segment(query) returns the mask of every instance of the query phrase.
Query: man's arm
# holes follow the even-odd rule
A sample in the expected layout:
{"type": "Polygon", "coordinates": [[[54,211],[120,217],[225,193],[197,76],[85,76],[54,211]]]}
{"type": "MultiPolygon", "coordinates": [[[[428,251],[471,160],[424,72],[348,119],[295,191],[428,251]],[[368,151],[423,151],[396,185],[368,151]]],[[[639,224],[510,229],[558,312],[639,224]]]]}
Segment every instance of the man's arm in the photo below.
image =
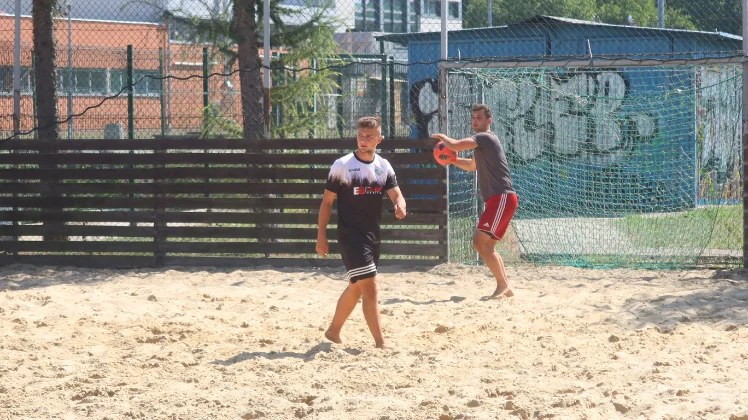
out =
{"type": "Polygon", "coordinates": [[[452,164],[466,171],[474,171],[476,170],[476,166],[475,162],[474,157],[473,157],[469,159],[463,158],[459,158],[454,162],[452,162],[452,164]]]}
{"type": "Polygon", "coordinates": [[[395,213],[396,218],[401,219],[405,217],[407,213],[405,200],[403,196],[399,187],[394,187],[386,191],[394,205],[395,213]]]}
{"type": "Polygon", "coordinates": [[[316,248],[316,252],[323,257],[326,258],[329,251],[329,243],[327,239],[327,228],[331,214],[333,204],[336,198],[337,194],[325,189],[319,212],[318,219],[318,231],[316,248]]]}
{"type": "Polygon", "coordinates": [[[474,149],[478,147],[478,144],[475,139],[471,137],[458,140],[449,137],[445,135],[440,133],[432,134],[432,138],[436,138],[444,143],[446,147],[456,152],[461,152],[459,151],[474,149]]]}

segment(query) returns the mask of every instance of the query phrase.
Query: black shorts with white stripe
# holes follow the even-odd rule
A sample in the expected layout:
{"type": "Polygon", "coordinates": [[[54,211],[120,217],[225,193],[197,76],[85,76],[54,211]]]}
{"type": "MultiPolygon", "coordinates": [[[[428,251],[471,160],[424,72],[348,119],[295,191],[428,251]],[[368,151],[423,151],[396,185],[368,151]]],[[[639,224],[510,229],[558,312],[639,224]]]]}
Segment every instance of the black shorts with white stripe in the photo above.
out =
{"type": "Polygon", "coordinates": [[[377,267],[380,255],[379,244],[351,243],[340,243],[341,255],[347,271],[347,278],[351,283],[355,283],[356,281],[374,277],[377,273],[377,267]]]}

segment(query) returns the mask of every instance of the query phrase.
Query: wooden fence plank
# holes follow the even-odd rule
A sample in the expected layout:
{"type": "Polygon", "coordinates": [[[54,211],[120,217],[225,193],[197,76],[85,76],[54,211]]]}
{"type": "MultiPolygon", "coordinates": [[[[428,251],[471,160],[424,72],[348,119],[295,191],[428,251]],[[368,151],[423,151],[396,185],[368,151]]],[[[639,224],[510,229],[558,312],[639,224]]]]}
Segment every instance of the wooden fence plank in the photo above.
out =
{"type": "MultiPolygon", "coordinates": [[[[2,206],[25,208],[69,208],[84,208],[111,209],[120,208],[153,209],[157,205],[166,209],[269,209],[318,210],[322,200],[318,198],[173,198],[163,198],[87,197],[67,197],[14,197],[2,198],[2,206]]],[[[411,212],[417,211],[421,213],[439,212],[439,200],[433,199],[409,199],[407,203],[407,209],[411,212]]],[[[390,210],[392,206],[388,196],[383,197],[385,211],[390,210]]]]}
{"type": "MultiPolygon", "coordinates": [[[[312,240],[316,239],[317,228],[274,228],[210,227],[178,226],[180,227],[163,227],[163,236],[170,238],[213,238],[236,239],[262,238],[267,239],[301,239],[312,240]]],[[[0,225],[0,236],[12,236],[16,231],[19,236],[41,236],[45,235],[60,236],[111,237],[154,237],[156,228],[148,226],[102,226],[80,225],[48,226],[40,225],[20,225],[16,227],[8,225],[0,225]]],[[[405,240],[432,241],[446,240],[446,229],[405,229],[381,229],[382,241],[405,240]]],[[[327,237],[334,243],[336,236],[335,228],[328,228],[327,237]]]]}
{"type": "MultiPolygon", "coordinates": [[[[84,183],[71,183],[55,184],[54,191],[50,191],[50,186],[46,184],[37,182],[31,183],[16,182],[0,184],[3,192],[11,193],[64,194],[202,194],[206,193],[215,194],[274,194],[323,195],[325,183],[263,183],[241,182],[218,182],[210,183],[198,182],[166,183],[162,184],[154,183],[102,183],[98,182],[84,183]]],[[[442,182],[430,184],[409,184],[407,180],[399,179],[400,187],[405,197],[430,195],[441,196],[446,194],[446,184],[442,182]]]]}
{"type": "MultiPolygon", "coordinates": [[[[77,139],[54,142],[39,140],[10,140],[3,143],[3,149],[15,151],[26,150],[42,150],[52,148],[58,150],[176,150],[199,149],[207,150],[244,149],[251,149],[272,151],[277,150],[341,150],[349,152],[356,148],[356,142],[354,138],[339,139],[263,139],[254,140],[234,139],[204,139],[184,138],[182,139],[149,139],[115,140],[109,139],[85,140],[77,139]]],[[[437,143],[437,139],[427,138],[419,139],[400,138],[396,139],[385,139],[377,148],[381,150],[408,149],[431,149],[437,143]]]]}
{"type": "MultiPolygon", "coordinates": [[[[84,267],[93,268],[142,268],[155,267],[155,261],[154,257],[97,255],[19,255],[17,259],[8,255],[0,255],[0,265],[6,265],[19,263],[40,266],[84,267]]],[[[191,267],[196,266],[229,267],[233,268],[267,266],[280,268],[285,267],[298,267],[302,269],[312,267],[343,268],[342,259],[332,256],[328,259],[310,258],[243,258],[221,257],[165,257],[164,266],[175,267],[191,267]]],[[[390,267],[427,267],[443,263],[444,259],[392,259],[382,258],[379,266],[390,267]]]]}
{"type": "MultiPolygon", "coordinates": [[[[242,258],[220,257],[166,257],[165,262],[166,266],[182,266],[186,267],[195,266],[245,267],[267,266],[280,268],[287,267],[314,267],[343,268],[344,266],[341,259],[337,256],[333,257],[331,253],[330,258],[325,259],[313,258],[242,258]]],[[[436,265],[446,262],[442,259],[392,259],[384,258],[380,260],[380,266],[389,267],[404,267],[408,268],[419,267],[427,267],[436,265]]],[[[340,274],[344,277],[344,273],[340,274]]]]}
{"type": "Polygon", "coordinates": [[[156,267],[155,259],[150,256],[140,256],[92,255],[19,255],[17,259],[10,256],[0,254],[0,265],[17,264],[30,264],[36,266],[40,266],[47,265],[52,266],[102,268],[139,268],[156,267]]]}
{"type": "Polygon", "coordinates": [[[73,222],[130,222],[153,223],[155,219],[154,213],[147,211],[137,211],[133,212],[125,211],[90,211],[66,212],[52,211],[48,212],[40,211],[20,211],[15,213],[6,211],[0,211],[0,220],[11,220],[12,217],[21,222],[39,222],[50,221],[73,222]]]}
{"type": "MultiPolygon", "coordinates": [[[[76,225],[50,226],[40,225],[19,225],[16,230],[19,236],[42,236],[46,235],[55,236],[73,236],[96,237],[154,237],[154,227],[134,226],[98,226],[76,225]]],[[[0,226],[0,236],[4,236],[11,226],[0,226]]]]}
{"type": "MultiPolygon", "coordinates": [[[[318,215],[313,213],[275,213],[189,212],[165,212],[163,221],[173,223],[214,223],[237,224],[267,224],[290,225],[298,224],[317,225],[318,215]]],[[[62,212],[20,211],[14,214],[10,211],[0,211],[0,220],[12,220],[14,216],[18,221],[25,222],[56,221],[79,222],[128,222],[151,223],[155,221],[154,213],[149,211],[104,211],[72,211],[62,212]]],[[[410,214],[403,220],[396,219],[394,214],[383,214],[381,221],[383,225],[411,226],[416,225],[444,225],[446,221],[446,214],[410,214]]],[[[330,220],[332,224],[337,223],[337,215],[333,213],[330,220]]]]}
{"type": "MultiPolygon", "coordinates": [[[[195,242],[165,242],[163,246],[163,251],[169,253],[214,253],[237,254],[244,253],[251,254],[255,253],[260,254],[264,253],[281,254],[315,254],[315,242],[195,242]]],[[[446,255],[446,246],[438,244],[416,244],[382,243],[380,247],[382,254],[421,256],[439,256],[446,255]]],[[[339,244],[330,242],[330,252],[339,254],[339,244]]]]}
{"type": "MultiPolygon", "coordinates": [[[[224,164],[281,165],[316,165],[329,168],[335,160],[343,155],[339,153],[322,153],[318,154],[300,153],[268,154],[226,153],[171,153],[165,154],[161,157],[154,153],[72,153],[50,154],[26,153],[0,153],[0,164],[30,164],[101,165],[146,165],[167,164],[171,165],[182,164],[224,164]]],[[[396,168],[401,165],[435,165],[432,153],[414,153],[380,153],[379,155],[389,161],[396,168]]]]}
{"type": "MultiPolygon", "coordinates": [[[[0,169],[0,178],[11,179],[74,179],[81,180],[102,179],[136,179],[140,180],[165,179],[245,179],[252,180],[256,179],[291,180],[326,180],[329,173],[329,168],[281,168],[211,167],[172,167],[168,168],[103,169],[94,168],[72,169],[0,169]]],[[[396,171],[398,178],[410,180],[421,179],[431,179],[438,180],[442,178],[445,172],[443,167],[433,168],[401,168],[396,171]]]]}
{"type": "MultiPolygon", "coordinates": [[[[156,249],[155,244],[151,241],[124,242],[108,241],[17,241],[16,246],[19,252],[43,252],[66,253],[84,252],[105,253],[153,253],[156,249]]],[[[8,242],[0,242],[0,250],[7,250],[12,245],[8,242]]]]}
{"type": "MultiPolygon", "coordinates": [[[[318,209],[330,166],[335,160],[355,148],[355,139],[286,139],[280,140],[184,139],[74,140],[62,142],[10,140],[0,152],[0,179],[12,181],[0,184],[2,206],[15,211],[0,211],[0,221],[12,221],[13,225],[0,225],[0,235],[24,239],[0,242],[0,250],[20,253],[16,255],[0,255],[0,264],[19,262],[26,263],[104,267],[134,267],[201,264],[246,266],[260,264],[329,264],[340,266],[340,261],[313,259],[318,209]],[[49,236],[68,236],[70,241],[45,241],[27,240],[49,236]],[[105,223],[117,226],[90,226],[75,223],[105,223]],[[278,258],[231,257],[243,254],[278,258]],[[80,182],[86,180],[119,180],[114,182],[80,182]],[[78,237],[104,239],[76,241],[78,237]],[[101,255],[68,255],[71,253],[92,253],[101,255]],[[110,255],[115,253],[142,254],[138,255],[110,255]],[[275,213],[267,209],[289,210],[275,213]],[[188,256],[173,254],[206,254],[188,256]],[[51,226],[48,221],[61,222],[51,226]]],[[[391,203],[384,203],[382,252],[384,265],[389,255],[408,256],[400,264],[439,263],[446,259],[446,169],[434,164],[431,151],[436,139],[387,139],[380,145],[381,155],[393,164],[410,212],[405,220],[397,220],[391,212],[391,203]]],[[[335,229],[338,214],[332,214],[328,231],[333,255],[339,252],[335,229]]]]}
{"type": "MultiPolygon", "coordinates": [[[[240,254],[315,254],[315,242],[165,242],[158,244],[151,241],[126,242],[110,241],[19,241],[15,243],[4,241],[0,243],[0,250],[7,251],[15,248],[20,252],[72,253],[81,252],[106,253],[153,253],[159,250],[165,253],[240,254]]],[[[417,244],[381,243],[381,254],[420,256],[432,256],[436,257],[446,255],[446,246],[442,244],[417,244]]],[[[339,253],[340,247],[338,243],[330,243],[330,252],[339,253]]]]}

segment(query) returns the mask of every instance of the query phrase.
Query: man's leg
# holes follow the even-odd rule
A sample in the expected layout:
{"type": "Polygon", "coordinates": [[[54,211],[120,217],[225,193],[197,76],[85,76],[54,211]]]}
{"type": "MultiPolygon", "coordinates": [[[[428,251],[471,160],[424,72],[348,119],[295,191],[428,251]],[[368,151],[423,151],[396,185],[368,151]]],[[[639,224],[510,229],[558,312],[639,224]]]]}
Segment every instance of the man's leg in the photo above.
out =
{"type": "Polygon", "coordinates": [[[377,348],[386,348],[381,330],[380,313],[378,305],[378,293],[376,276],[370,278],[359,280],[356,283],[359,287],[363,296],[363,302],[362,304],[364,317],[373,336],[377,348]]]}
{"type": "Polygon", "coordinates": [[[489,234],[481,231],[475,231],[472,244],[474,249],[481,257],[496,279],[497,287],[491,297],[505,296],[510,297],[514,295],[509,287],[503,260],[495,249],[495,245],[497,241],[492,238],[489,234]]]}
{"type": "Polygon", "coordinates": [[[358,284],[354,283],[348,285],[348,286],[341,295],[338,301],[333,319],[330,326],[325,333],[325,337],[334,343],[341,344],[340,333],[345,322],[355,308],[362,294],[358,284]]]}

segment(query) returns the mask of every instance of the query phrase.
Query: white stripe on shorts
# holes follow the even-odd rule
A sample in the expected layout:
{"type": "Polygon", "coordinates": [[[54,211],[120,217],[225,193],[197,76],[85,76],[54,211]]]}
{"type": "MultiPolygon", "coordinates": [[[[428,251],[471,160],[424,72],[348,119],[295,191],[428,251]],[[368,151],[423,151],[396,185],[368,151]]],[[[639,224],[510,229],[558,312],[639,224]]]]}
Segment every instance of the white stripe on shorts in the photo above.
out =
{"type": "Polygon", "coordinates": [[[496,230],[497,229],[504,212],[507,199],[507,194],[503,194],[500,200],[500,201],[495,218],[491,227],[491,233],[493,234],[496,230]]]}
{"type": "Polygon", "coordinates": [[[373,262],[371,264],[367,266],[354,269],[351,270],[347,272],[347,279],[350,280],[352,276],[353,277],[357,276],[374,272],[376,272],[376,266],[373,262]]]}

